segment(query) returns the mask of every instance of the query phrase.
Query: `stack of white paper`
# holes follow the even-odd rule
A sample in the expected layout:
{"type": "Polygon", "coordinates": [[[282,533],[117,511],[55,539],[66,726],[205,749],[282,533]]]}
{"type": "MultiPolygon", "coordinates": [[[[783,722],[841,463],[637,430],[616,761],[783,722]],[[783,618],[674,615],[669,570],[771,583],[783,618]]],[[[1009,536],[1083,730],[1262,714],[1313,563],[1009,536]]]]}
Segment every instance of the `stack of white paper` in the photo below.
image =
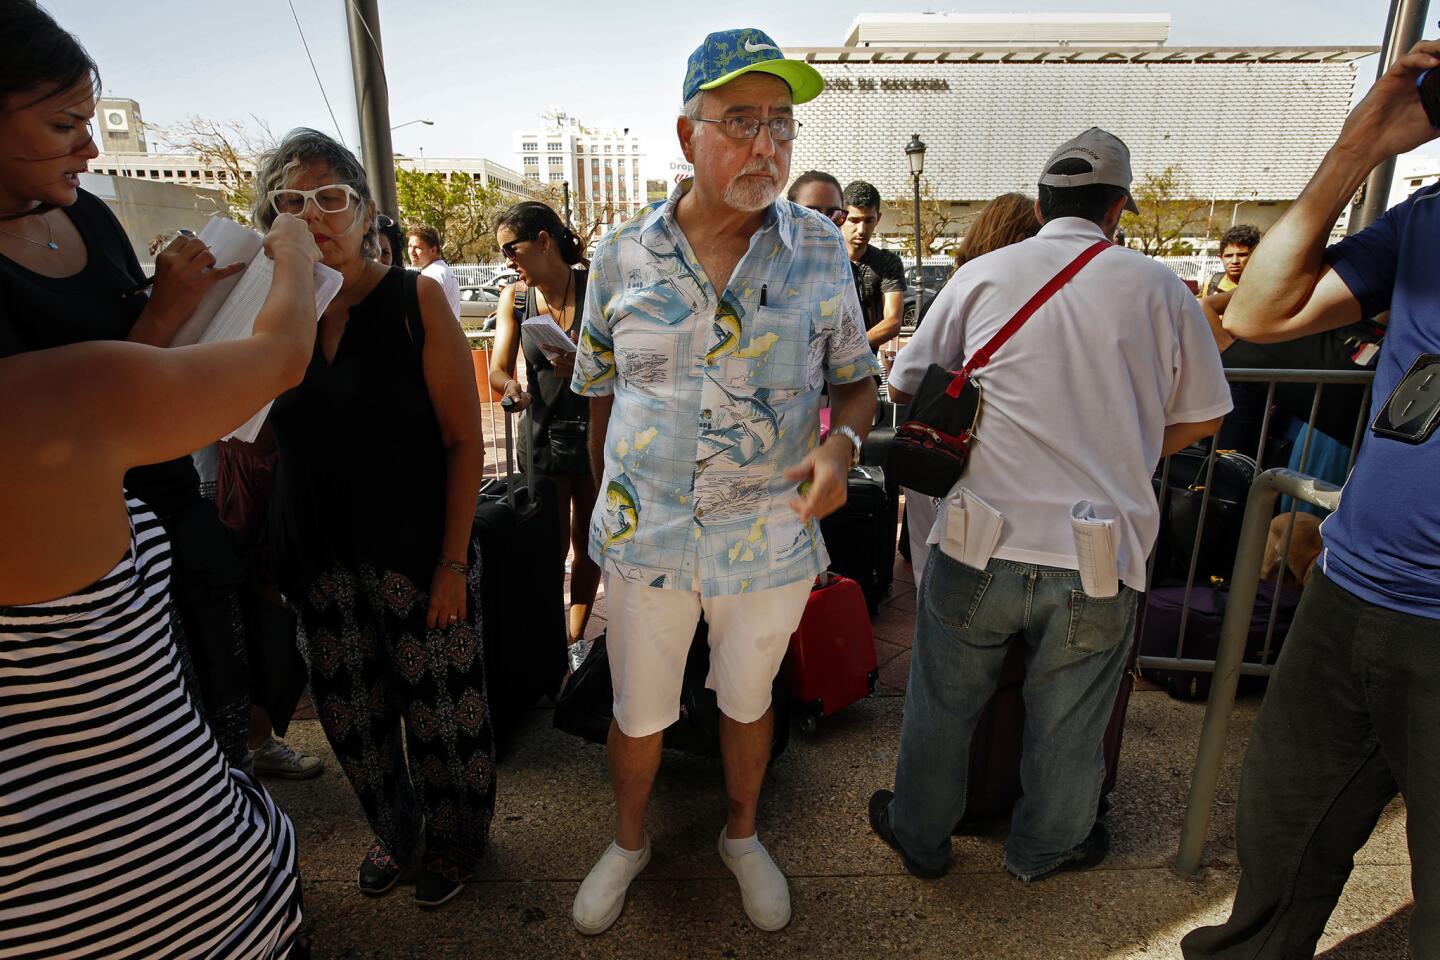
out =
{"type": "Polygon", "coordinates": [[[1091,502],[1083,499],[1073,506],[1071,514],[1072,529],[1076,548],[1078,569],[1083,590],[1089,596],[1100,598],[1114,597],[1119,591],[1117,563],[1116,520],[1098,517],[1091,502]]]}
{"type": "Polygon", "coordinates": [[[982,570],[986,568],[997,547],[1003,529],[1004,519],[1002,514],[965,488],[959,486],[942,503],[942,514],[932,530],[929,542],[938,544],[941,550],[953,559],[973,568],[982,570]]]}
{"type": "MultiPolygon", "coordinates": [[[[268,295],[273,278],[273,262],[263,252],[263,235],[228,219],[216,217],[208,221],[198,237],[210,247],[219,267],[240,261],[249,263],[244,271],[219,283],[205,294],[197,308],[172,341],[172,346],[185,346],[197,343],[236,341],[252,336],[255,321],[268,295]]],[[[338,272],[321,264],[315,264],[315,320],[319,317],[339,290],[343,279],[338,272]]],[[[234,437],[253,443],[270,408],[268,403],[249,420],[223,439],[234,437]]]]}
{"type": "Polygon", "coordinates": [[[522,322],[522,336],[530,336],[537,346],[552,360],[556,357],[577,352],[576,346],[564,329],[549,315],[528,318],[522,322]]]}

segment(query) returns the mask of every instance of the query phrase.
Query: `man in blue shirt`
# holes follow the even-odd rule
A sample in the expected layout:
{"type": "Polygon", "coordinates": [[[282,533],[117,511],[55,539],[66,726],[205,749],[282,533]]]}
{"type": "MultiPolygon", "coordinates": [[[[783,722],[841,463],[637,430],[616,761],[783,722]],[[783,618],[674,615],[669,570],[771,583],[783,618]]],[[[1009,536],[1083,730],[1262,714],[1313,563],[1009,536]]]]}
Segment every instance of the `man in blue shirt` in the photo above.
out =
{"type": "Polygon", "coordinates": [[[768,35],[745,28],[710,34],[690,58],[677,134],[696,177],[601,240],[594,253],[572,388],[591,398],[590,453],[601,492],[591,523],[590,556],[604,569],[615,720],[607,744],[617,811],[614,839],[578,890],[571,917],[582,934],[603,933],[621,913],[628,885],[651,856],[643,818],[660,760],[662,731],[677,719],[684,664],[702,611],[709,628],[710,686],[717,694],[729,813],[718,843],[721,859],[738,879],[746,916],[761,930],[780,930],[791,918],[788,884],[756,836],[756,808],[772,740],[771,686],[826,556],[816,520],[845,503],[848,472],[875,412],[877,363],[868,348],[848,262],[838,231],[824,216],[780,198],[798,125],[792,107],[820,94],[824,82],[810,65],[786,59],[768,35]],[[818,416],[822,380],[830,385],[832,433],[821,445],[818,416]]]}
{"type": "Polygon", "coordinates": [[[1309,185],[1254,253],[1223,320],[1226,330],[1245,341],[1274,342],[1336,328],[1389,309],[1390,317],[1372,391],[1378,427],[1392,420],[1397,430],[1365,433],[1338,511],[1324,523],[1322,566],[1304,595],[1251,737],[1243,768],[1237,813],[1237,844],[1242,876],[1227,923],[1193,931],[1181,942],[1186,959],[1311,957],[1354,863],[1383,808],[1399,792],[1406,798],[1414,901],[1409,947],[1416,960],[1440,957],[1440,531],[1440,437],[1428,434],[1422,412],[1433,389],[1422,374],[1402,384],[1413,365],[1427,366],[1426,355],[1440,354],[1440,188],[1423,189],[1361,232],[1325,249],[1328,232],[1370,170],[1383,159],[1407,152],[1440,134],[1428,121],[1415,88],[1421,71],[1440,67],[1440,43],[1424,41],[1395,63],[1354,110],[1309,185]]]}

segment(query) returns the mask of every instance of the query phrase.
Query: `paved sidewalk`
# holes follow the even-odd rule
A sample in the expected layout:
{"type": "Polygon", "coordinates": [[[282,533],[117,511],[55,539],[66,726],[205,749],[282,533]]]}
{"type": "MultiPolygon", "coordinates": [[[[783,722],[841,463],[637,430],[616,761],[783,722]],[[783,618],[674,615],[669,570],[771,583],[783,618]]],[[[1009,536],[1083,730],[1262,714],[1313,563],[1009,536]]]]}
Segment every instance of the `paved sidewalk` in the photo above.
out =
{"type": "MultiPolygon", "coordinates": [[[[403,884],[382,900],[365,899],[355,887],[356,867],[371,838],[357,804],[333,761],[324,776],[304,783],[270,781],[271,790],[297,823],[316,958],[617,958],[724,958],[1073,958],[1077,960],[1178,957],[1177,938],[1196,924],[1224,919],[1235,882],[1233,808],[1239,761],[1258,700],[1245,698],[1237,709],[1209,850],[1211,867],[1199,881],[1182,880],[1171,871],[1203,709],[1142,687],[1132,699],[1109,824],[1113,851],[1100,868],[1023,887],[1001,868],[1004,823],[956,841],[952,873],[936,882],[915,881],[867,827],[864,804],[874,788],[892,785],[914,606],[907,566],[900,565],[895,590],[875,622],[883,662],[881,694],[832,718],[811,738],[796,731],[789,749],[771,769],[761,813],[760,836],[790,878],[795,918],[784,932],[761,934],[745,921],[736,884],[714,852],[726,805],[719,763],[667,752],[650,811],[653,861],[632,887],[626,910],[610,933],[585,939],[570,925],[569,910],[576,888],[609,839],[611,808],[604,750],[553,730],[548,707],[537,708],[500,773],[500,790],[490,850],[480,875],[456,901],[433,913],[417,910],[403,884]]],[[[1364,851],[1321,947],[1327,960],[1398,960],[1402,957],[1410,882],[1403,806],[1391,806],[1364,851]]],[[[293,745],[330,756],[316,721],[297,720],[288,738],[293,745]]],[[[603,601],[592,630],[603,628],[603,601]]]]}

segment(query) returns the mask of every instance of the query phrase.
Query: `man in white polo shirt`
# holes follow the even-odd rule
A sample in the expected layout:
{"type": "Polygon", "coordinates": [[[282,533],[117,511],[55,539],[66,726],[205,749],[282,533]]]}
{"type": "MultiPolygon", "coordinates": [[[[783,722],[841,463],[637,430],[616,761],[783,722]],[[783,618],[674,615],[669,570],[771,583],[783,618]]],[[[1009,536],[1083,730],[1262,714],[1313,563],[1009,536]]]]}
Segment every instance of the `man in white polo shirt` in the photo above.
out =
{"type": "Polygon", "coordinates": [[[425,276],[435,280],[440,284],[456,318],[460,317],[460,285],[440,253],[440,237],[435,228],[425,224],[415,224],[408,229],[407,250],[411,264],[425,276]]]}
{"type": "MultiPolygon", "coordinates": [[[[968,470],[941,505],[923,578],[894,791],[878,790],[870,801],[870,824],[916,876],[939,877],[949,866],[952,830],[964,813],[970,741],[978,716],[994,690],[1011,638],[1023,645],[1027,670],[1021,775],[1025,793],[1014,809],[1004,865],[1023,882],[1099,862],[1108,849],[1108,834],[1095,820],[1105,771],[1102,744],[1132,640],[1136,602],[1160,517],[1150,478],[1160,458],[1214,432],[1231,403],[1220,360],[1203,313],[1185,285],[1164,266],[1128,249],[1105,247],[1046,302],[977,375],[986,397],[968,470]],[[1109,528],[1113,545],[1082,578],[1071,514],[1082,503],[1109,528]]],[[[892,400],[907,404],[931,362],[958,371],[1043,285],[1090,247],[1110,239],[1124,209],[1134,210],[1128,148],[1111,134],[1094,127],[1055,150],[1039,177],[1037,216],[1044,225],[1039,235],[964,264],[942,291],[916,337],[900,352],[889,381],[892,400]]]]}

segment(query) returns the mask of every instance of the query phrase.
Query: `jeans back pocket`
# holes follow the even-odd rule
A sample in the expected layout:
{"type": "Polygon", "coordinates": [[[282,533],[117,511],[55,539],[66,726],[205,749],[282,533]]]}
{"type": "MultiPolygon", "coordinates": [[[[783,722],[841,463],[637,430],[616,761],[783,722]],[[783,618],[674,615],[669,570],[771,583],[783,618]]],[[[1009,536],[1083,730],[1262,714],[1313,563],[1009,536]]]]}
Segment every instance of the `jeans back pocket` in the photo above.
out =
{"type": "Polygon", "coordinates": [[[950,629],[960,630],[969,628],[994,577],[990,572],[969,566],[949,556],[936,547],[930,551],[929,568],[924,576],[921,591],[923,597],[922,601],[941,624],[950,629]]]}
{"type": "Polygon", "coordinates": [[[1101,653],[1111,650],[1128,639],[1133,632],[1137,593],[1131,588],[1122,585],[1114,597],[1098,598],[1087,595],[1083,590],[1075,589],[1070,591],[1070,616],[1065,645],[1066,649],[1081,653],[1101,653]]]}

